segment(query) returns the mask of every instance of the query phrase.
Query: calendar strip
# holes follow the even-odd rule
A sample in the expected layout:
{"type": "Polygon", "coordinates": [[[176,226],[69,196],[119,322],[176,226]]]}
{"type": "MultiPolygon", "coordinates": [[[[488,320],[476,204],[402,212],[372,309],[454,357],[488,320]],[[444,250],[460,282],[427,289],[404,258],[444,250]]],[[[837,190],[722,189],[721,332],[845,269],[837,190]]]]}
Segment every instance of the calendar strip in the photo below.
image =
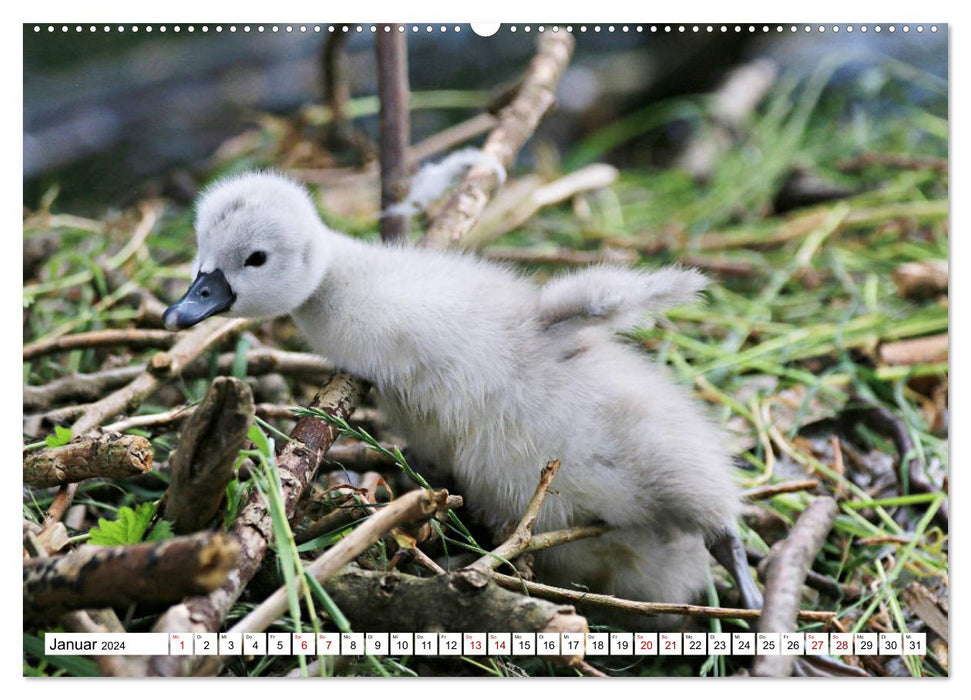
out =
{"type": "Polygon", "coordinates": [[[922,656],[926,654],[926,633],[691,633],[486,633],[335,633],[269,633],[240,634],[140,633],[117,634],[49,633],[45,635],[45,652],[49,655],[108,655],[339,656],[553,656],[582,654],[591,657],[605,656],[780,655],[837,655],[922,656]]]}

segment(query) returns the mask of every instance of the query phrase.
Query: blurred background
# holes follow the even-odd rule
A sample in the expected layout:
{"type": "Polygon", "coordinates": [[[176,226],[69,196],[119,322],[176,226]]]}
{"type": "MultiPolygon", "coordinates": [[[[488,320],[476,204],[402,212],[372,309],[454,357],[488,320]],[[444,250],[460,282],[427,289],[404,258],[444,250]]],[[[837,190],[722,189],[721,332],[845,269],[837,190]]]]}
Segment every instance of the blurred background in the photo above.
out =
{"type": "MultiPolygon", "coordinates": [[[[57,182],[61,203],[83,207],[105,201],[123,204],[137,199],[148,185],[177,193],[188,186],[187,174],[198,175],[225,140],[266,122],[265,115],[288,115],[308,105],[323,103],[322,66],[329,25],[323,24],[319,32],[251,27],[202,32],[202,26],[152,27],[152,31],[81,31],[24,25],[24,161],[25,205],[35,207],[45,189],[57,182]]],[[[678,30],[678,26],[622,30],[618,24],[614,31],[576,28],[577,52],[559,91],[560,106],[543,125],[536,141],[550,143],[568,163],[587,138],[609,126],[596,155],[623,168],[668,164],[695,133],[700,117],[696,98],[717,88],[733,69],[761,57],[772,61],[776,71],[770,83],[805,78],[825,62],[832,64],[824,98],[841,97],[830,113],[868,147],[880,120],[920,108],[946,117],[947,31],[882,31],[824,32],[756,27],[756,31],[678,30]],[[638,110],[661,102],[666,109],[638,110]]],[[[502,86],[510,87],[533,52],[536,34],[506,25],[493,37],[479,37],[469,29],[427,32],[423,24],[409,36],[410,81],[418,108],[411,118],[413,143],[482,109],[502,86]]],[[[353,99],[376,94],[373,36],[351,24],[345,45],[347,82],[353,99]]],[[[376,142],[376,104],[362,105],[355,125],[376,142]]]]}

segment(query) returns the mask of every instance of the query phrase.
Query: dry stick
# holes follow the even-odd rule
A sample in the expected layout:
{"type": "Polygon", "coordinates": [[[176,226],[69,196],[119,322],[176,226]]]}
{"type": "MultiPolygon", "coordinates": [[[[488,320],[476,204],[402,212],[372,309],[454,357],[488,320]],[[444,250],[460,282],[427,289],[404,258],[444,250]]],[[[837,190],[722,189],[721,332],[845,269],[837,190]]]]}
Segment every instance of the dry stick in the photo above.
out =
{"type": "MultiPolygon", "coordinates": [[[[69,400],[74,401],[95,400],[109,391],[128,383],[138,375],[148,369],[148,365],[136,365],[87,374],[83,373],[68,375],[41,386],[24,386],[23,403],[25,410],[44,410],[55,404],[69,400]]],[[[333,365],[321,357],[310,353],[292,352],[269,348],[258,348],[248,352],[246,356],[246,372],[248,376],[254,376],[275,373],[318,381],[335,371],[333,365]]],[[[181,371],[184,378],[208,377],[211,371],[209,364],[204,362],[195,362],[181,371]]],[[[216,373],[222,375],[232,374],[236,360],[236,353],[222,353],[217,360],[216,373]]],[[[53,412],[59,417],[61,412],[53,412]]]]}
{"type": "Polygon", "coordinates": [[[51,487],[98,477],[118,479],[151,472],[153,455],[150,442],[143,437],[122,435],[115,433],[107,433],[99,436],[78,438],[66,445],[25,454],[23,465],[23,479],[26,484],[35,487],[51,487]]]}
{"type": "Polygon", "coordinates": [[[745,491],[743,495],[747,500],[752,501],[767,499],[780,494],[801,491],[811,491],[819,486],[819,482],[814,479],[806,479],[802,480],[789,481],[753,488],[745,491]]]}
{"type": "MultiPolygon", "coordinates": [[[[639,614],[654,615],[676,614],[691,617],[756,620],[763,614],[761,610],[727,608],[695,605],[656,603],[623,599],[608,595],[572,590],[529,581],[513,576],[493,572],[492,576],[500,585],[511,590],[525,591],[530,594],[552,600],[565,601],[639,614]]],[[[828,611],[799,611],[797,618],[804,621],[827,622],[834,618],[836,613],[828,611]]]]}
{"type": "Polygon", "coordinates": [[[875,165],[905,169],[924,170],[931,170],[946,174],[948,170],[948,159],[929,156],[921,156],[905,153],[888,153],[868,152],[856,157],[837,161],[836,168],[844,172],[856,172],[875,165]]]}
{"type": "Polygon", "coordinates": [[[904,263],[895,268],[891,275],[900,296],[907,298],[921,298],[948,293],[948,261],[939,259],[904,263]]]}
{"type": "Polygon", "coordinates": [[[541,472],[538,485],[513,533],[498,547],[488,554],[483,556],[468,567],[492,570],[527,550],[530,544],[533,528],[552,481],[560,466],[559,460],[554,460],[547,463],[541,472]]]}
{"type": "MultiPolygon", "coordinates": [[[[178,376],[184,367],[208,349],[229,335],[245,328],[251,322],[241,319],[231,320],[218,319],[201,324],[187,333],[166,353],[159,353],[152,358],[149,369],[139,375],[128,384],[96,402],[88,405],[72,427],[74,435],[85,435],[93,431],[106,420],[122,412],[132,410],[136,407],[159,386],[163,378],[178,376]]],[[[59,521],[71,503],[77,490],[77,484],[69,484],[60,490],[49,507],[45,519],[45,529],[59,521]]]]}
{"type": "Polygon", "coordinates": [[[542,209],[571,199],[580,193],[604,189],[611,186],[619,176],[618,170],[612,166],[601,163],[595,163],[545,184],[540,180],[536,185],[523,192],[514,200],[498,207],[499,200],[493,200],[492,204],[485,210],[481,219],[469,233],[463,243],[470,246],[482,246],[521,226],[542,209]]]}
{"type": "Polygon", "coordinates": [[[202,533],[193,536],[172,538],[163,542],[117,547],[83,546],[62,557],[27,559],[23,565],[23,605],[25,618],[49,618],[70,610],[145,602],[164,603],[176,601],[185,596],[211,591],[221,585],[236,564],[240,545],[225,533],[202,533]]]}
{"type": "MultiPolygon", "coordinates": [[[[835,500],[828,497],[821,497],[812,502],[800,515],[787,538],[773,547],[774,552],[770,554],[766,574],[765,597],[759,631],[769,633],[785,633],[795,631],[797,616],[803,585],[812,562],[820,550],[835,520],[838,510],[835,500]]],[[[794,657],[781,655],[769,656],[757,656],[752,668],[752,674],[758,676],[788,677],[792,673],[794,657]]]]}
{"type": "MultiPolygon", "coordinates": [[[[382,25],[376,37],[376,47],[380,104],[381,207],[382,213],[405,198],[408,188],[408,169],[407,152],[410,132],[409,119],[409,91],[406,35],[398,31],[399,25],[382,25]]],[[[389,216],[383,213],[380,221],[380,233],[384,242],[404,240],[408,232],[408,218],[403,215],[389,216]]]]}
{"type": "Polygon", "coordinates": [[[552,248],[523,248],[495,246],[484,250],[484,257],[497,261],[530,264],[545,264],[585,266],[605,262],[629,264],[635,262],[638,258],[637,254],[629,250],[611,248],[589,251],[580,251],[562,247],[552,248]]]}
{"type": "MultiPolygon", "coordinates": [[[[260,567],[273,536],[272,519],[266,502],[258,492],[254,492],[243,507],[231,530],[241,540],[242,552],[238,568],[232,572],[226,584],[207,596],[190,598],[171,608],[157,621],[154,632],[216,632],[242,591],[260,567]]],[[[277,461],[287,519],[293,517],[298,502],[313,481],[321,459],[339,435],[339,430],[328,422],[306,416],[298,421],[291,433],[293,441],[286,443],[277,461]]],[[[346,420],[367,389],[360,380],[342,373],[332,378],[321,390],[310,405],[319,408],[331,415],[346,420]]],[[[161,656],[148,659],[148,674],[168,676],[186,675],[192,672],[199,660],[192,657],[161,656]]]]}
{"type": "Polygon", "coordinates": [[[254,416],[253,394],[245,382],[232,377],[219,377],[212,384],[203,400],[183,427],[177,447],[170,457],[171,479],[165,498],[164,517],[172,522],[175,533],[188,533],[197,531],[209,526],[224,501],[226,487],[235,476],[235,459],[245,440],[254,416]]]}
{"type": "MultiPolygon", "coordinates": [[[[556,87],[568,63],[575,42],[568,32],[544,33],[538,41],[538,51],[522,79],[517,93],[508,106],[502,110],[497,127],[490,133],[482,149],[484,154],[493,158],[508,170],[525,142],[533,133],[542,118],[554,103],[556,87]]],[[[477,222],[497,184],[495,168],[484,163],[471,168],[441,214],[432,222],[423,240],[423,245],[444,247],[459,243],[477,222]]]]}
{"type": "MultiPolygon", "coordinates": [[[[388,470],[396,467],[397,463],[396,458],[377,451],[365,442],[343,442],[332,447],[326,457],[326,461],[337,463],[354,471],[364,471],[378,469],[388,470]]],[[[404,450],[404,445],[393,445],[389,443],[381,443],[385,449],[392,451],[396,448],[404,450]]]]}
{"type": "Polygon", "coordinates": [[[168,348],[174,344],[176,337],[174,333],[164,330],[136,329],[110,329],[79,333],[31,343],[23,347],[23,360],[26,361],[43,355],[80,349],[109,346],[124,346],[138,348],[168,348]]]}
{"type": "MultiPolygon", "coordinates": [[[[155,428],[163,428],[180,423],[192,416],[197,406],[181,406],[160,413],[135,416],[104,426],[103,430],[123,433],[134,428],[148,429],[155,428]]],[[[265,420],[298,420],[293,411],[293,406],[264,403],[255,405],[255,415],[265,420]]],[[[369,408],[359,409],[352,415],[356,423],[373,424],[384,422],[378,410],[369,408]]],[[[375,452],[374,465],[392,464],[387,459],[375,452]]],[[[337,445],[329,454],[346,455],[343,445],[337,445]]],[[[373,457],[363,456],[362,464],[371,462],[373,457]]],[[[340,457],[333,457],[331,461],[341,461],[340,457]]],[[[396,445],[402,449],[403,445],[396,445]]],[[[354,449],[356,455],[356,445],[354,449]]]]}
{"type": "MultiPolygon", "coordinates": [[[[460,123],[436,133],[417,143],[408,149],[407,162],[412,164],[441,153],[491,130],[498,122],[492,114],[480,113],[460,123]]],[[[288,173],[304,182],[313,183],[325,186],[357,179],[360,187],[373,187],[373,181],[379,178],[379,163],[370,161],[362,167],[344,168],[333,168],[325,170],[307,170],[291,169],[288,173]]]]}
{"type": "Polygon", "coordinates": [[[946,333],[932,336],[884,343],[879,346],[878,352],[880,361],[884,364],[894,366],[928,363],[948,362],[948,337],[946,333]]]}

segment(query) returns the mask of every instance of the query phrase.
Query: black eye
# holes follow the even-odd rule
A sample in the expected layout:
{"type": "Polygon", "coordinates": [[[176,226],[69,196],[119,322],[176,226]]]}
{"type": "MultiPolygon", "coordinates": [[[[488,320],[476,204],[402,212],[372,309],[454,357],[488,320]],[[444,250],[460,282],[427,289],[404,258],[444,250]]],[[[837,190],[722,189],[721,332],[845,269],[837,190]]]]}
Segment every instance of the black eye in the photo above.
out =
{"type": "Polygon", "coordinates": [[[246,266],[260,267],[267,261],[267,254],[263,251],[255,251],[249,255],[244,264],[246,266]]]}

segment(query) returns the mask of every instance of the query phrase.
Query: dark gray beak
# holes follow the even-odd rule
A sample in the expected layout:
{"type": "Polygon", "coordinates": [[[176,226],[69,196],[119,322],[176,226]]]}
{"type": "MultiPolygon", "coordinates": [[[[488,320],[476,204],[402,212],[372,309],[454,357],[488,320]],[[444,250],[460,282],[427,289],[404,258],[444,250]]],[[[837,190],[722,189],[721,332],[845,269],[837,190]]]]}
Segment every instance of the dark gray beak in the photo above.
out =
{"type": "Polygon", "coordinates": [[[217,269],[207,273],[200,273],[182,298],[166,310],[163,316],[163,323],[168,330],[176,331],[191,327],[211,316],[228,310],[236,300],[236,296],[221,270],[217,269]]]}

